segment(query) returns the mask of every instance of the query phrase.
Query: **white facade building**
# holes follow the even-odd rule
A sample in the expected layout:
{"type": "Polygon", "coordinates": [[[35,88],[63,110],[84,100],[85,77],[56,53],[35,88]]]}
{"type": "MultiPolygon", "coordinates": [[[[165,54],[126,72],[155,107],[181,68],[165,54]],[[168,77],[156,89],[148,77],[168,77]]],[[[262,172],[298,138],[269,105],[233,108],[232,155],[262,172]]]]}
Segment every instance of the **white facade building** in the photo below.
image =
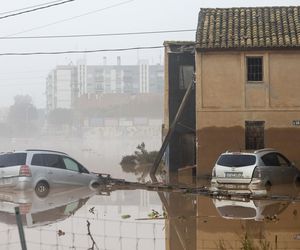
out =
{"type": "Polygon", "coordinates": [[[52,70],[49,74],[46,81],[46,86],[47,108],[48,111],[55,109],[61,108],[66,109],[70,109],[72,105],[72,97],[74,78],[74,68],[71,64],[67,66],[57,66],[56,69],[52,70]]]}
{"type": "Polygon", "coordinates": [[[86,93],[87,77],[87,68],[86,61],[84,60],[79,60],[77,64],[77,85],[75,80],[75,86],[74,86],[77,91],[78,92],[74,95],[78,97],[86,93]]]}
{"type": "Polygon", "coordinates": [[[121,58],[117,57],[117,65],[106,65],[106,58],[104,58],[103,65],[87,65],[85,59],[78,61],[76,65],[70,64],[68,65],[58,66],[48,74],[46,82],[46,88],[47,110],[50,111],[59,108],[63,108],[68,109],[72,108],[77,98],[85,94],[91,94],[120,93],[134,94],[143,93],[163,93],[163,66],[159,64],[150,66],[147,60],[140,60],[137,65],[121,65],[121,58]]]}
{"type": "Polygon", "coordinates": [[[72,77],[72,73],[71,69],[57,69],[56,72],[56,108],[60,108],[69,109],[71,108],[71,89],[72,77]]]}
{"type": "Polygon", "coordinates": [[[140,85],[139,84],[140,89],[140,93],[149,93],[149,64],[147,60],[140,60],[139,63],[139,69],[140,85]]]}

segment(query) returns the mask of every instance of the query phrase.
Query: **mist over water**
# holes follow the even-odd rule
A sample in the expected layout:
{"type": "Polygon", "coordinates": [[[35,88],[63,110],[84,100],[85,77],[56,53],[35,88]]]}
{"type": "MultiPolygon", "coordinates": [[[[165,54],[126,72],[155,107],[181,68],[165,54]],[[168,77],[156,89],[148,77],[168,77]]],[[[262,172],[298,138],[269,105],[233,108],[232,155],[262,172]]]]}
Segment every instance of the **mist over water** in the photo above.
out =
{"type": "Polygon", "coordinates": [[[79,137],[77,136],[65,135],[56,130],[56,133],[61,135],[49,135],[27,138],[3,138],[0,147],[0,151],[4,152],[17,150],[34,149],[47,149],[65,152],[78,161],[91,171],[99,173],[106,173],[110,174],[114,177],[122,178],[127,177],[131,179],[132,175],[123,173],[121,166],[119,164],[123,156],[126,155],[133,154],[137,147],[141,142],[145,143],[147,150],[159,150],[161,143],[160,130],[162,126],[145,127],[132,127],[131,129],[111,128],[97,128],[86,131],[83,135],[79,137]]]}

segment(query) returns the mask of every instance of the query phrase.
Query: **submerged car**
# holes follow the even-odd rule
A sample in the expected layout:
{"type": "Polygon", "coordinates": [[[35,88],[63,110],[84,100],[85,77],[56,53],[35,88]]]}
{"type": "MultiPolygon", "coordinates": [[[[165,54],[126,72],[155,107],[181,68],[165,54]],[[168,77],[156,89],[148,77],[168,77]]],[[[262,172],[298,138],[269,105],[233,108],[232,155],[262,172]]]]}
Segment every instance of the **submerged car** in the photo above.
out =
{"type": "Polygon", "coordinates": [[[56,151],[46,150],[40,150],[31,149],[23,151],[6,152],[0,154],[0,188],[5,188],[19,190],[24,190],[29,188],[33,188],[39,196],[43,197],[48,194],[50,187],[58,187],[63,185],[86,186],[93,187],[97,186],[99,178],[97,174],[90,172],[78,162],[65,153],[56,151]]]}
{"type": "Polygon", "coordinates": [[[231,189],[244,191],[248,191],[254,193],[263,189],[269,191],[274,184],[288,184],[293,183],[296,187],[300,186],[300,170],[284,156],[284,155],[273,149],[266,148],[250,152],[225,152],[219,157],[212,171],[211,185],[212,189],[231,189]]]}

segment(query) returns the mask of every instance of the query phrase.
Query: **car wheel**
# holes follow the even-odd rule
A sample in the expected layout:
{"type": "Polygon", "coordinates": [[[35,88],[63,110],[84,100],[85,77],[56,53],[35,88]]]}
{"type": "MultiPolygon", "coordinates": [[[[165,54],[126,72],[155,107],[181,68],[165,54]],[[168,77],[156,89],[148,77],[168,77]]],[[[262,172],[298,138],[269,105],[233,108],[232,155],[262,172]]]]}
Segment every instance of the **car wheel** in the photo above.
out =
{"type": "Polygon", "coordinates": [[[271,182],[269,181],[268,180],[265,184],[265,187],[267,191],[270,191],[272,186],[271,182]]]}
{"type": "Polygon", "coordinates": [[[38,197],[46,197],[48,194],[50,189],[49,184],[45,181],[39,181],[36,186],[35,189],[35,191],[38,197]]]}
{"type": "Polygon", "coordinates": [[[91,190],[95,190],[99,188],[100,184],[99,182],[94,182],[90,184],[90,188],[91,190]]]}

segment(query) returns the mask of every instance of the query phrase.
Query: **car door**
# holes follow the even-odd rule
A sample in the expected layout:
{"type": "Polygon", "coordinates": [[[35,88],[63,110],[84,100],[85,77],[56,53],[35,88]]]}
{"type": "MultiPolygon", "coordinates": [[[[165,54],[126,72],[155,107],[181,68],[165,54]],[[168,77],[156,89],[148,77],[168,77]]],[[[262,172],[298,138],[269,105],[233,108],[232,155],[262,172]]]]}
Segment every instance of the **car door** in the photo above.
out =
{"type": "Polygon", "coordinates": [[[67,173],[68,171],[68,176],[70,183],[72,183],[74,185],[89,185],[92,179],[92,177],[89,173],[88,171],[83,171],[85,170],[78,162],[71,158],[67,156],[62,156],[62,160],[66,168],[67,173]]]}
{"type": "Polygon", "coordinates": [[[280,165],[281,177],[282,183],[285,184],[293,183],[295,175],[295,169],[290,162],[286,157],[279,153],[276,154],[280,165]]]}
{"type": "Polygon", "coordinates": [[[38,153],[33,156],[31,164],[32,166],[35,170],[35,176],[34,180],[37,181],[41,179],[45,179],[48,183],[49,181],[50,186],[60,186],[65,184],[69,184],[69,181],[66,169],[61,157],[61,155],[49,153],[38,153]]]}
{"type": "Polygon", "coordinates": [[[279,153],[274,152],[266,154],[262,157],[263,163],[264,161],[266,171],[264,171],[264,179],[268,180],[270,181],[272,185],[277,184],[284,184],[289,183],[294,180],[293,179],[293,168],[291,164],[288,159],[281,154],[279,153]]]}
{"type": "Polygon", "coordinates": [[[269,181],[273,185],[277,183],[280,183],[281,174],[281,170],[280,163],[277,156],[278,155],[274,152],[270,152],[272,153],[268,153],[261,157],[262,160],[265,166],[261,167],[262,173],[262,177],[264,181],[269,181]]]}

